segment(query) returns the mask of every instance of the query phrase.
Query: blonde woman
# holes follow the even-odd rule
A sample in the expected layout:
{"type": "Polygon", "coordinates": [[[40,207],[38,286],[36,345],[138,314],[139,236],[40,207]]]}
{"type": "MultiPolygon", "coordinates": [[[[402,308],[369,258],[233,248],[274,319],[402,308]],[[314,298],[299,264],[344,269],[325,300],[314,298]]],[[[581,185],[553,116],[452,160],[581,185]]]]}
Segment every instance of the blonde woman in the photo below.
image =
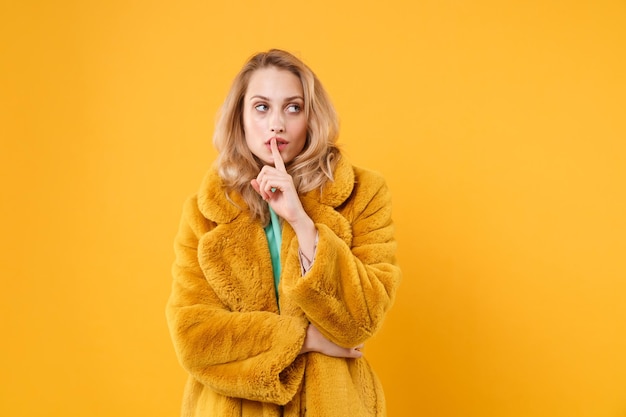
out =
{"type": "Polygon", "coordinates": [[[313,72],[302,61],[286,51],[272,50],[254,55],[239,72],[224,103],[213,141],[220,155],[214,167],[207,173],[198,192],[186,201],[176,241],[172,291],[167,308],[167,318],[176,353],[189,378],[184,395],[182,416],[251,417],[295,416],[324,417],[386,416],[383,389],[360,349],[380,327],[393,300],[400,279],[388,189],[380,175],[350,165],[336,146],[338,131],[337,116],[325,90],[313,72]]]}

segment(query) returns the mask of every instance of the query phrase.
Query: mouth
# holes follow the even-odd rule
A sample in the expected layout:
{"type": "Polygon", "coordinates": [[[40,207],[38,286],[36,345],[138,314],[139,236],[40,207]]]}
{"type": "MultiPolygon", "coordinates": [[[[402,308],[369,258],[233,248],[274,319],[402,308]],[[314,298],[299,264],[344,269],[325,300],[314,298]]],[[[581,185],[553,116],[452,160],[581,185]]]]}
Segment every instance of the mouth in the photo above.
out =
{"type": "Polygon", "coordinates": [[[289,142],[281,138],[276,138],[278,137],[274,138],[271,138],[265,142],[265,145],[269,148],[271,149],[271,142],[273,139],[276,140],[276,144],[279,150],[279,151],[283,149],[287,146],[289,142]]]}

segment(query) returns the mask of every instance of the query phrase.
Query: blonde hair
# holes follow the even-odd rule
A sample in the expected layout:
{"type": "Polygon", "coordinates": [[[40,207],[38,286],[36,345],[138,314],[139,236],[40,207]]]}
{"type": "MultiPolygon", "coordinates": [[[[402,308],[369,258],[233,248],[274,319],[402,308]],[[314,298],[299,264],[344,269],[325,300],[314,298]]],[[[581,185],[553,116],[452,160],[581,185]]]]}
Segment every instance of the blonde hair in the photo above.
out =
{"type": "Polygon", "coordinates": [[[252,56],[246,63],[235,78],[221,109],[213,138],[214,145],[220,154],[216,162],[219,175],[223,181],[227,198],[234,191],[240,194],[247,205],[251,215],[265,225],[269,222],[269,213],[267,204],[251,186],[250,180],[257,176],[264,163],[251,152],[246,143],[243,125],[243,100],[252,74],[257,70],[270,67],[289,71],[298,77],[302,84],[304,96],[304,111],[307,121],[307,135],[305,145],[301,153],[286,166],[288,173],[292,176],[296,188],[299,194],[323,187],[328,181],[333,181],[333,170],[340,156],[340,151],[336,144],[339,128],[337,115],[328,95],[313,71],[297,57],[285,51],[273,49],[252,56]]]}

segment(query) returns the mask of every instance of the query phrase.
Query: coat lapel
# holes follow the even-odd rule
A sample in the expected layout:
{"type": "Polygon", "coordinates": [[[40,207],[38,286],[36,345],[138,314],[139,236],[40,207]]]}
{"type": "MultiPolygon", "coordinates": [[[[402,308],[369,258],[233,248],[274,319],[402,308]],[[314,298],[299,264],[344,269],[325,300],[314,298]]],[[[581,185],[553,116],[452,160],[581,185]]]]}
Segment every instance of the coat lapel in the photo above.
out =
{"type": "Polygon", "coordinates": [[[199,262],[206,278],[216,294],[231,311],[278,311],[275,296],[271,260],[265,233],[259,224],[251,222],[241,215],[231,223],[218,225],[200,239],[198,250],[199,262]]]}

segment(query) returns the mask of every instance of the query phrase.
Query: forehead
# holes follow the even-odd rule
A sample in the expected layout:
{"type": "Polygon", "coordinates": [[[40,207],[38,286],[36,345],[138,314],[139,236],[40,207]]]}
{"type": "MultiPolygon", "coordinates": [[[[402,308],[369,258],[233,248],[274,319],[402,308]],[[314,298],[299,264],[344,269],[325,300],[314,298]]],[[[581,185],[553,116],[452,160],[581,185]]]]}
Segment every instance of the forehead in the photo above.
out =
{"type": "Polygon", "coordinates": [[[246,97],[251,97],[257,95],[273,99],[278,99],[298,96],[303,97],[303,88],[300,79],[294,74],[289,71],[272,67],[258,69],[251,74],[246,92],[246,97]]]}

